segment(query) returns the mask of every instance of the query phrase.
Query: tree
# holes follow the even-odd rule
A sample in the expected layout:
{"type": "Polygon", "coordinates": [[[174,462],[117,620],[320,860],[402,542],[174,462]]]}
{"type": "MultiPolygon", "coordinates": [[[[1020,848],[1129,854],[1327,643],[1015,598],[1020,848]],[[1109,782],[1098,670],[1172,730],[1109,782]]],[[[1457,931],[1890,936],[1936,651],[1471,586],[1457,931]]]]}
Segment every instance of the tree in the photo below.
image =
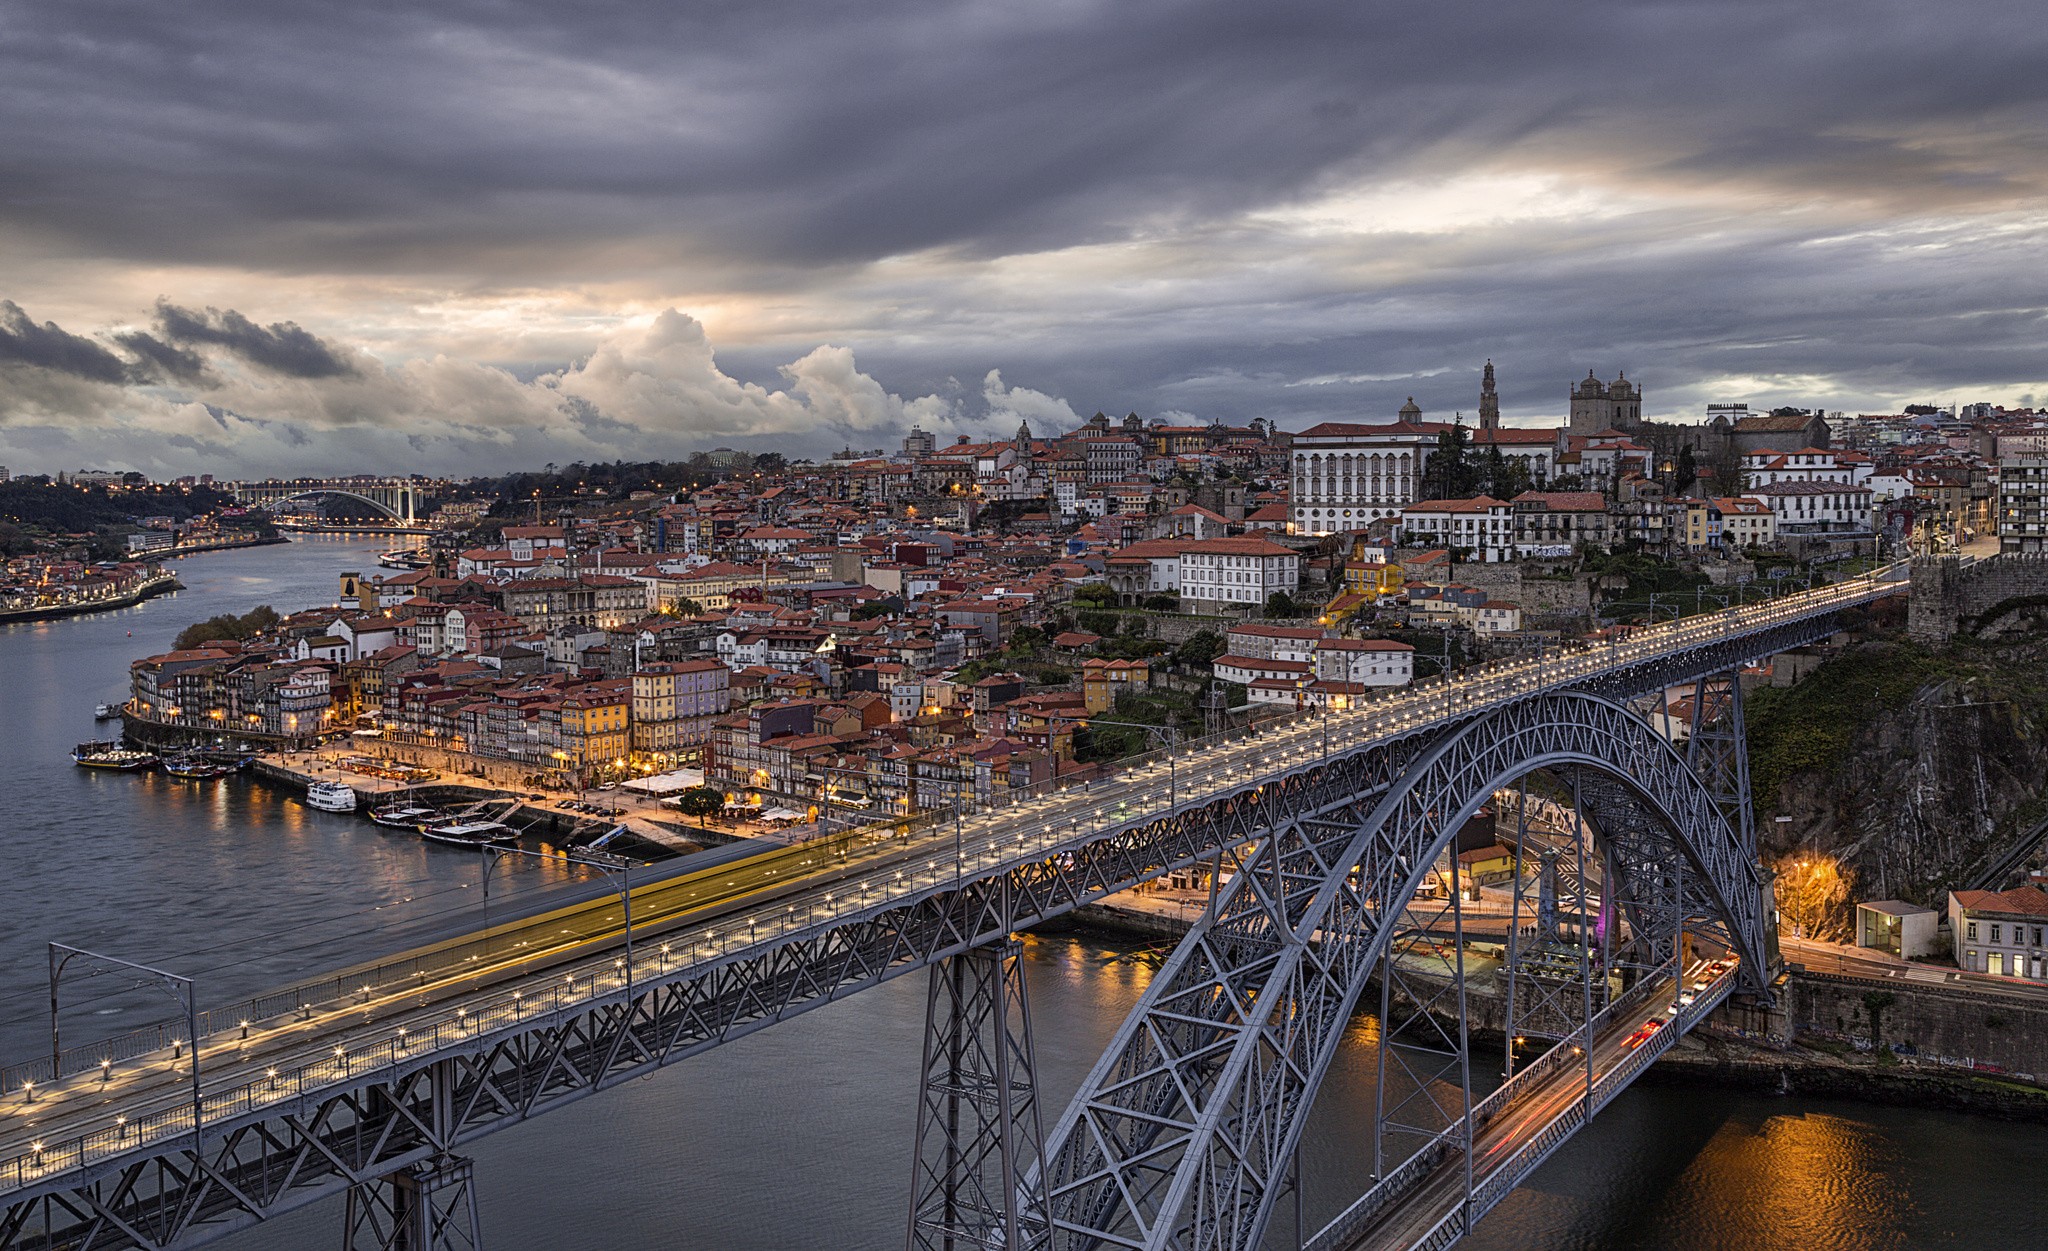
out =
{"type": "Polygon", "coordinates": [[[1217,656],[1224,654],[1227,648],[1226,640],[1215,631],[1205,629],[1193,633],[1171,652],[1173,665],[1185,668],[1196,668],[1211,665],[1217,656]]]}
{"type": "Polygon", "coordinates": [[[1284,591],[1276,591],[1269,598],[1265,606],[1265,615],[1269,617],[1284,618],[1303,616],[1303,609],[1294,598],[1284,591]]]}
{"type": "Polygon", "coordinates": [[[1149,611],[1164,612],[1177,612],[1179,608],[1179,596],[1175,593],[1163,593],[1147,596],[1143,602],[1143,607],[1149,611]]]}
{"type": "Polygon", "coordinates": [[[1505,456],[1497,446],[1489,445],[1480,461],[1480,470],[1483,480],[1481,487],[1485,493],[1496,499],[1507,501],[1532,488],[1532,480],[1527,462],[1523,458],[1505,456]]]}
{"type": "Polygon", "coordinates": [[[677,797],[676,806],[683,815],[696,817],[703,828],[706,818],[724,811],[725,799],[721,792],[708,786],[696,786],[685,790],[677,797]]]}
{"type": "Polygon", "coordinates": [[[1096,607],[1116,607],[1118,596],[1114,589],[1106,583],[1098,582],[1090,582],[1076,589],[1073,595],[1073,601],[1077,608],[1096,607]]]}
{"type": "Polygon", "coordinates": [[[1482,468],[1470,458],[1467,432],[1461,424],[1454,424],[1439,434],[1436,448],[1427,463],[1424,480],[1435,499],[1463,499],[1477,494],[1482,484],[1482,468]]]}
{"type": "Polygon", "coordinates": [[[753,459],[753,467],[756,472],[770,476],[782,474],[787,468],[787,461],[783,454],[775,452],[757,454],[753,459]]]}
{"type": "Polygon", "coordinates": [[[217,640],[241,642],[275,629],[280,621],[279,615],[270,606],[262,605],[239,617],[229,614],[222,614],[187,627],[174,639],[173,650],[186,650],[198,647],[209,641],[217,640]]]}
{"type": "Polygon", "coordinates": [[[690,617],[701,615],[704,610],[699,602],[688,598],[682,598],[675,601],[672,606],[672,611],[674,615],[690,617]]]}
{"type": "Polygon", "coordinates": [[[1684,494],[1698,478],[1693,448],[1689,444],[1680,448],[1674,468],[1673,488],[1676,493],[1684,494]]]}

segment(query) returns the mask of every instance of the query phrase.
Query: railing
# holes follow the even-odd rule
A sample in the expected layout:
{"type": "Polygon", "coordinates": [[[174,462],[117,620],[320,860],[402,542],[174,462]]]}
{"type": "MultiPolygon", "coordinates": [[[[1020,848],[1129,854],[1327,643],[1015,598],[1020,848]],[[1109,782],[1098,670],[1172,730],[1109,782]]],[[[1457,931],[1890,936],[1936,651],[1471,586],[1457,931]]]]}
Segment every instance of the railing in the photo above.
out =
{"type": "MultiPolygon", "coordinates": [[[[1121,817],[1103,809],[1118,787],[1131,794],[1139,785],[1135,775],[1172,760],[1190,776],[1173,785],[1169,813],[1188,803],[1264,786],[1300,766],[1254,759],[1241,777],[1201,770],[1203,754],[1249,740],[1271,740],[1276,752],[1302,749],[1326,735],[1332,757],[1451,719],[1466,717],[1685,645],[1809,616],[1897,589],[1878,577],[1895,566],[1796,598],[1712,614],[1645,628],[1627,641],[1574,648],[1555,658],[1492,663],[1457,678],[1442,677],[1389,692],[1352,709],[1307,711],[1127,758],[1121,773],[1083,783],[1063,778],[1014,791],[975,811],[978,846],[963,845],[954,864],[942,853],[926,871],[897,869],[894,879],[845,881],[836,896],[757,914],[723,920],[724,932],[690,944],[671,970],[671,944],[658,951],[659,973],[647,976],[658,955],[636,951],[630,981],[643,987],[746,948],[841,923],[871,909],[892,906],[952,880],[998,870],[1160,815],[1160,809],[1121,817]],[[1084,812],[1096,828],[1078,835],[1043,823],[1032,833],[998,836],[992,828],[1006,811],[1072,792],[1100,796],[1084,812]]],[[[474,1007],[447,1005],[388,1040],[296,1065],[204,1096],[203,1116],[236,1115],[305,1093],[487,1031],[624,990],[626,961],[599,957],[570,967],[561,983],[488,992],[474,1007]]],[[[461,967],[467,946],[461,940],[426,953],[287,988],[201,1014],[199,1043],[218,1039],[231,1030],[261,1029],[283,1018],[354,1009],[379,995],[461,967]]],[[[21,1184],[193,1129],[189,1104],[33,1149],[0,1166],[21,1184]]],[[[191,1044],[182,1023],[165,1022],[50,1056],[0,1069],[0,1090],[15,1091],[97,1068],[106,1083],[112,1066],[191,1044]]],[[[949,834],[957,818],[942,811],[863,827],[834,837],[879,856],[921,836],[949,834]]],[[[1531,1073],[1545,1071],[1541,1060],[1474,1108],[1479,1124],[1531,1073]]],[[[1146,800],[1166,800],[1166,778],[1153,778],[1146,800]]],[[[1365,1198],[1404,1175],[1398,1168],[1365,1198]]],[[[1630,997],[1624,995],[1595,1019],[1600,1020],[1630,997]]],[[[806,848],[830,852],[821,839],[806,848]]]]}

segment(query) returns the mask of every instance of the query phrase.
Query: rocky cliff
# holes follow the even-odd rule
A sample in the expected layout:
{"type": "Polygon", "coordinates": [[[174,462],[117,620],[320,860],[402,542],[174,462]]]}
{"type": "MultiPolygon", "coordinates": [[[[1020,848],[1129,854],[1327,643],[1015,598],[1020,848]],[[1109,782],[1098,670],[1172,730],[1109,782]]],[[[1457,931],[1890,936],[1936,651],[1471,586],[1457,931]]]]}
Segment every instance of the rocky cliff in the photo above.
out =
{"type": "Polygon", "coordinates": [[[2038,642],[1960,643],[1935,652],[1892,636],[1855,642],[1794,687],[1756,691],[1748,715],[1757,818],[1766,859],[1778,867],[1785,920],[1819,936],[1847,938],[1855,899],[1901,898],[1940,908],[1948,889],[2048,811],[2048,646],[2038,642]]]}

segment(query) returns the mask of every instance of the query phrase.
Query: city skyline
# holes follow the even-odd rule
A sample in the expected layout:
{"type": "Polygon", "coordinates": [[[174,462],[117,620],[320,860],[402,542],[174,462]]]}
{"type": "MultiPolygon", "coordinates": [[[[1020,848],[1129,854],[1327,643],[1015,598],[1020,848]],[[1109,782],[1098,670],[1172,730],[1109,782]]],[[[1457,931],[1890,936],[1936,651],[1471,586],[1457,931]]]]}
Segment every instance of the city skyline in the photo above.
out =
{"type": "Polygon", "coordinates": [[[622,11],[572,22],[547,9],[159,13],[80,5],[22,15],[0,42],[9,195],[0,198],[0,464],[150,472],[493,472],[557,461],[665,458],[724,444],[803,455],[891,443],[912,423],[949,437],[1077,422],[1096,410],[1282,424],[1388,419],[1410,394],[1433,416],[1475,412],[1481,362],[1494,360],[1509,424],[1557,418],[1574,378],[1624,370],[1647,387],[1646,417],[1695,419],[1712,400],[1889,412],[1908,402],[2042,402],[2038,338],[2040,93],[2025,73],[2043,38],[2011,7],[1612,10],[1553,4],[1484,15],[1306,6],[1249,20],[1233,7],[1176,5],[998,14],[969,9],[765,7],[725,16],[622,11]]]}

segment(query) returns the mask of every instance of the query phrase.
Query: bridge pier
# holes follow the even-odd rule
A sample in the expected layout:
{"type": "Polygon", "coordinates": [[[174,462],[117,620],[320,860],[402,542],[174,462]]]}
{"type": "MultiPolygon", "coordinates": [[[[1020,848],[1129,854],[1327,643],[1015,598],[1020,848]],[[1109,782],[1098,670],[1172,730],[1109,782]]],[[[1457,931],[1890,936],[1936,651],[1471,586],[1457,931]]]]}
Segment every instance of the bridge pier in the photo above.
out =
{"type": "Polygon", "coordinates": [[[1046,1229],[1042,1188],[1024,1192],[1025,1171],[1043,1152],[1043,1132],[1036,1099],[1034,1058],[1020,944],[1013,938],[999,946],[970,949],[931,965],[907,1251],[967,1251],[971,1248],[1024,1247],[1029,1235],[1046,1229]]]}
{"type": "Polygon", "coordinates": [[[483,1251],[470,1158],[442,1154],[386,1177],[353,1185],[347,1193],[343,1251],[483,1251]]]}

